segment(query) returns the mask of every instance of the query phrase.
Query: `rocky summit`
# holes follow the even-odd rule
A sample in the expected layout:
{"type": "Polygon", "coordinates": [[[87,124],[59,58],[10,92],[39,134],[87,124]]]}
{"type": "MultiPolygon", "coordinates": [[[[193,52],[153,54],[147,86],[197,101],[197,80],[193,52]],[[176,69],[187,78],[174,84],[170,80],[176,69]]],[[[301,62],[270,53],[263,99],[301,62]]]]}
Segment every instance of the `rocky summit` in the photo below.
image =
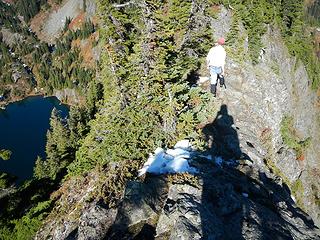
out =
{"type": "Polygon", "coordinates": [[[128,183],[124,197],[113,224],[105,235],[105,239],[275,239],[318,239],[320,232],[309,216],[296,206],[290,195],[288,187],[268,177],[265,173],[257,171],[253,168],[249,161],[244,160],[238,167],[231,167],[224,163],[222,167],[208,162],[202,158],[194,163],[202,170],[199,175],[178,181],[172,180],[168,182],[168,178],[153,176],[147,176],[144,182],[132,182],[128,183]]]}
{"type": "MultiPolygon", "coordinates": [[[[201,0],[179,1],[134,0],[130,1],[100,0],[95,3],[91,0],[42,1],[30,0],[34,5],[32,9],[23,0],[1,2],[0,21],[5,22],[0,39],[1,49],[7,49],[6,54],[0,55],[0,65],[9,71],[13,63],[20,61],[23,66],[35,61],[35,67],[29,69],[34,75],[34,91],[56,96],[72,104],[68,119],[60,118],[57,111],[53,111],[47,136],[46,157],[36,159],[32,178],[17,187],[8,175],[0,173],[0,239],[73,240],[127,239],[188,240],[205,239],[320,240],[320,113],[319,14],[317,1],[235,0],[201,0]],[[226,51],[226,62],[224,66],[224,84],[218,82],[217,89],[211,86],[209,69],[214,70],[210,53],[216,43],[223,56],[226,51]],[[8,37],[18,35],[19,46],[9,46],[8,37]],[[27,48],[22,35],[25,35],[35,46],[27,48]],[[12,22],[16,9],[21,16],[12,22]],[[26,23],[30,28],[19,32],[26,23]]],[[[9,89],[10,74],[6,74],[2,99],[20,92],[9,89]]]]}
{"type": "MultiPolygon", "coordinates": [[[[320,224],[318,198],[319,180],[318,163],[320,155],[319,150],[319,133],[316,122],[319,111],[316,105],[317,95],[309,88],[310,82],[304,65],[289,54],[278,28],[269,26],[262,39],[264,47],[259,56],[259,63],[254,65],[246,58],[229,52],[226,66],[225,85],[218,88],[217,98],[209,100],[214,112],[206,121],[197,126],[208,146],[202,152],[198,150],[191,155],[190,166],[198,170],[193,174],[168,174],[164,175],[148,174],[142,178],[134,178],[127,182],[117,175],[127,163],[112,163],[113,167],[88,174],[84,180],[70,180],[63,185],[69,189],[79,188],[70,192],[62,190],[54,210],[36,235],[36,239],[250,239],[320,239],[319,224],[320,224]],[[287,145],[283,138],[285,132],[291,129],[299,136],[300,142],[310,138],[309,146],[301,152],[287,145]],[[108,202],[115,192],[104,186],[115,183],[118,188],[115,204],[111,206],[108,202]],[[108,197],[98,197],[96,191],[106,191],[108,197]],[[288,129],[284,129],[284,118],[290,119],[288,129]],[[65,206],[64,211],[58,206],[65,206]],[[91,199],[90,194],[97,197],[91,199]]],[[[209,22],[216,38],[229,32],[232,24],[232,11],[222,7],[217,17],[209,22]]],[[[238,47],[248,51],[248,37],[238,47]]],[[[239,35],[247,35],[244,27],[240,24],[239,35]]],[[[200,85],[203,90],[210,91],[208,82],[200,85]]],[[[205,78],[209,75],[204,69],[197,74],[205,78]]],[[[208,21],[195,13],[195,19],[199,20],[208,21]]],[[[137,168],[132,173],[137,176],[137,168]]]]}
{"type": "Polygon", "coordinates": [[[198,156],[192,161],[192,165],[200,170],[196,175],[185,174],[161,176],[148,174],[145,178],[138,181],[131,181],[126,184],[125,190],[121,201],[116,209],[110,208],[101,201],[96,201],[89,203],[84,203],[79,219],[66,219],[62,222],[51,222],[55,227],[51,226],[51,233],[44,231],[45,236],[39,232],[36,239],[48,238],[53,239],[319,239],[320,232],[310,217],[296,205],[290,193],[289,187],[278,178],[256,169],[250,159],[244,159],[237,162],[227,161],[217,164],[204,157],[198,156]]]}

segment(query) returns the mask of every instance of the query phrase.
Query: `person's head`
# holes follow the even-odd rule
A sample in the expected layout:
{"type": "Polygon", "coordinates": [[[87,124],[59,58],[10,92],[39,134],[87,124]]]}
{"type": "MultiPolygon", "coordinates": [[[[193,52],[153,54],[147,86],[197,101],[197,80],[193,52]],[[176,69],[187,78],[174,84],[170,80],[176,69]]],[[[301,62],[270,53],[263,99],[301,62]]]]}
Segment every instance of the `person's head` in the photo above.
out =
{"type": "Polygon", "coordinates": [[[225,43],[225,39],[221,37],[221,38],[218,39],[217,42],[218,45],[224,45],[225,43]]]}

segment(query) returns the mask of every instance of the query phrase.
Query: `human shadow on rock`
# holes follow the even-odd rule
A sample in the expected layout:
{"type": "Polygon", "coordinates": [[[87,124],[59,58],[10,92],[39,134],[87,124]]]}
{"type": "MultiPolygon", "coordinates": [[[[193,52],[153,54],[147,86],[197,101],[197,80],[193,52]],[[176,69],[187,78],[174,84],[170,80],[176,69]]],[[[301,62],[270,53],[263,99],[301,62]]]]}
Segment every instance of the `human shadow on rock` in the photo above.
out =
{"type": "Polygon", "coordinates": [[[221,156],[225,159],[230,159],[234,158],[237,159],[241,157],[242,153],[239,142],[238,134],[236,130],[233,126],[234,126],[234,121],[232,116],[228,114],[228,109],[226,105],[222,105],[216,117],[213,122],[206,125],[203,129],[203,133],[206,140],[208,144],[208,150],[213,154],[217,156],[221,156]]]}
{"type": "Polygon", "coordinates": [[[203,129],[204,138],[207,142],[207,146],[206,153],[212,153],[212,161],[208,161],[203,160],[199,166],[201,174],[202,188],[201,206],[199,210],[201,217],[202,234],[202,239],[314,239],[318,239],[317,229],[310,218],[300,209],[297,207],[291,197],[289,188],[277,178],[269,177],[265,173],[258,169],[247,155],[241,151],[237,130],[234,125],[233,117],[228,113],[228,109],[226,105],[222,105],[221,108],[213,122],[206,125],[203,129]],[[222,157],[223,161],[218,164],[214,161],[218,157],[222,157]],[[229,164],[233,162],[238,164],[229,164]]]}
{"type": "Polygon", "coordinates": [[[169,176],[146,174],[144,181],[129,181],[126,186],[124,196],[117,209],[116,220],[106,234],[105,239],[231,239],[271,239],[319,239],[316,227],[307,215],[297,207],[291,197],[289,188],[278,178],[264,172],[255,165],[240,148],[237,130],[234,125],[233,118],[229,113],[226,105],[222,105],[215,119],[203,128],[204,139],[208,140],[208,148],[203,152],[192,152],[192,159],[188,163],[196,168],[195,175],[187,174],[169,176]],[[214,161],[217,157],[224,160],[219,162],[214,161]],[[208,157],[209,152],[212,158],[208,157]]]}

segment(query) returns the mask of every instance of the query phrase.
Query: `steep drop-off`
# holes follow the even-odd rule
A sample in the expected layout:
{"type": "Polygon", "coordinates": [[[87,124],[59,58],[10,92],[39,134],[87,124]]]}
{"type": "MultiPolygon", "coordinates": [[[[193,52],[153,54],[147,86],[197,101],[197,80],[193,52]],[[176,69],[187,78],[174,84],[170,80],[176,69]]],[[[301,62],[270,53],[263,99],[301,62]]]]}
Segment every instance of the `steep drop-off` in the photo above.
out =
{"type": "Polygon", "coordinates": [[[104,66],[101,76],[105,89],[105,101],[95,121],[91,123],[91,131],[83,143],[76,160],[69,170],[71,174],[85,172],[82,176],[67,178],[60,190],[51,195],[56,205],[36,235],[36,239],[272,239],[319,239],[319,130],[318,96],[311,88],[311,81],[304,66],[299,59],[290,55],[282,37],[280,27],[270,23],[262,37],[263,50],[256,64],[252,64],[249,31],[238,21],[238,41],[236,45],[227,44],[228,57],[226,69],[226,89],[218,89],[217,99],[200,91],[201,87],[208,92],[207,84],[200,86],[190,86],[199,75],[207,75],[204,62],[206,51],[217,37],[228,35],[233,28],[235,14],[234,10],[212,5],[206,1],[191,1],[190,5],[174,1],[161,5],[153,4],[148,1],[130,2],[124,5],[106,1],[102,19],[108,19],[105,26],[105,39],[104,66]],[[144,179],[137,179],[137,171],[147,156],[144,152],[152,152],[154,137],[163,138],[166,145],[172,144],[176,138],[188,137],[197,144],[200,135],[206,146],[199,147],[190,164],[200,170],[195,176],[189,174],[162,176],[147,175],[144,179]],[[188,135],[190,124],[182,123],[185,116],[181,116],[184,111],[188,111],[199,135],[188,135]],[[178,21],[181,16],[172,16],[169,9],[176,7],[185,13],[182,23],[178,21]],[[224,160],[221,166],[200,155],[215,157],[221,156],[224,160]],[[181,82],[188,82],[189,86],[184,86],[172,96],[169,92],[181,82]],[[176,59],[185,52],[194,65],[176,59]],[[138,22],[135,27],[128,23],[128,18],[138,22]],[[147,132],[135,130],[139,123],[147,132]],[[171,28],[169,20],[176,21],[176,26],[171,28]],[[146,108],[147,114],[140,116],[141,109],[146,108]],[[149,113],[157,114],[158,123],[149,113]],[[203,31],[208,31],[213,38],[206,36],[203,31]],[[213,11],[214,18],[208,12],[208,8],[213,11]],[[160,104],[153,110],[157,99],[160,104]],[[203,97],[193,97],[194,92],[203,97]],[[111,112],[118,114],[118,119],[111,112]]]}
{"type": "MultiPolygon", "coordinates": [[[[220,89],[219,102],[228,106],[229,112],[234,119],[234,125],[239,135],[241,149],[260,167],[268,167],[274,174],[279,175],[290,188],[299,206],[305,209],[314,219],[319,226],[320,222],[319,189],[320,169],[319,161],[320,157],[319,114],[319,97],[310,87],[311,83],[304,67],[298,59],[290,56],[282,39],[279,30],[275,27],[269,26],[267,32],[263,37],[264,50],[261,55],[259,64],[253,66],[246,61],[242,63],[230,56],[226,69],[227,89],[220,89]],[[304,141],[309,143],[304,145],[304,141]]],[[[222,15],[215,26],[219,26],[219,22],[226,21],[222,15]]],[[[243,46],[245,50],[246,41],[243,46]]]]}

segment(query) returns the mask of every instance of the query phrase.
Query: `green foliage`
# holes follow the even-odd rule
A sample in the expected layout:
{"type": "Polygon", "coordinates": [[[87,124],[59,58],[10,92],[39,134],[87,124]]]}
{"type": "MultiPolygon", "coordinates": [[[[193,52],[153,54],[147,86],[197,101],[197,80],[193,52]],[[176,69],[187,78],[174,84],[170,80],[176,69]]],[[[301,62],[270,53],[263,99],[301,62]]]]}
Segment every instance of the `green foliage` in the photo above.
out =
{"type": "Polygon", "coordinates": [[[271,64],[271,66],[270,66],[274,73],[278,75],[279,77],[280,73],[280,66],[279,65],[276,61],[272,61],[271,64]]]}
{"type": "Polygon", "coordinates": [[[41,224],[41,219],[35,218],[31,218],[31,220],[28,216],[24,216],[23,218],[13,221],[13,222],[15,225],[14,230],[14,234],[15,238],[14,239],[24,240],[33,239],[34,236],[37,230],[40,228],[41,224]]]}
{"type": "Polygon", "coordinates": [[[303,22],[304,14],[304,6],[302,1],[289,0],[282,3],[280,10],[280,16],[282,17],[282,21],[280,23],[281,30],[286,43],[291,54],[301,60],[305,67],[314,89],[318,88],[320,83],[320,65],[318,60],[314,53],[314,49],[312,45],[312,40],[305,31],[307,25],[303,22]]]}
{"type": "Polygon", "coordinates": [[[0,226],[0,239],[7,240],[9,240],[16,239],[16,235],[15,234],[10,227],[4,225],[4,223],[1,223],[0,226]]]}
{"type": "Polygon", "coordinates": [[[88,114],[90,119],[94,118],[94,115],[97,113],[98,109],[100,103],[101,105],[103,98],[103,85],[100,83],[95,82],[97,81],[91,81],[89,84],[87,93],[86,98],[86,108],[87,114],[88,114]]]}
{"type": "Polygon", "coordinates": [[[311,5],[307,6],[307,12],[305,17],[305,21],[312,26],[315,26],[320,27],[320,2],[318,1],[314,1],[311,5]]]}
{"type": "Polygon", "coordinates": [[[10,185],[11,190],[5,197],[1,198],[0,223],[0,239],[33,239],[34,235],[41,225],[43,220],[51,210],[53,206],[53,202],[49,198],[51,192],[59,186],[58,182],[54,182],[47,179],[43,179],[40,181],[32,179],[25,182],[20,187],[14,187],[10,185]]]}
{"type": "Polygon", "coordinates": [[[288,116],[285,116],[282,121],[281,124],[281,128],[280,130],[282,138],[285,144],[289,147],[295,150],[297,154],[298,159],[299,158],[303,155],[304,151],[310,144],[311,139],[309,138],[308,138],[304,140],[300,140],[293,125],[293,118],[288,116]]]}
{"type": "Polygon", "coordinates": [[[238,40],[240,36],[239,37],[240,31],[240,20],[241,20],[239,11],[234,11],[233,15],[232,16],[232,21],[230,27],[230,31],[228,33],[226,38],[227,42],[228,45],[233,46],[237,43],[237,39],[238,40]]]}
{"type": "MultiPolygon", "coordinates": [[[[34,169],[34,177],[38,179],[43,179],[48,178],[55,181],[59,175],[60,179],[64,174],[66,168],[74,159],[76,150],[82,145],[82,140],[89,130],[87,125],[89,120],[90,120],[94,110],[93,111],[89,104],[87,108],[81,107],[71,107],[68,120],[61,118],[57,110],[53,108],[50,121],[50,129],[47,133],[46,155],[47,155],[45,160],[43,160],[39,157],[37,158],[34,169]]],[[[94,98],[98,101],[98,96],[92,93],[87,96],[94,98]]]]}
{"type": "Polygon", "coordinates": [[[0,172],[0,190],[1,188],[4,189],[8,187],[10,187],[10,185],[12,185],[15,179],[14,177],[6,173],[4,173],[0,172]]]}
{"type": "MultiPolygon", "coordinates": [[[[53,111],[50,123],[50,129],[47,134],[46,159],[37,158],[34,170],[34,178],[17,187],[13,185],[14,179],[6,174],[0,174],[0,188],[10,188],[8,194],[1,198],[0,221],[0,239],[32,239],[46,216],[51,210],[53,203],[49,200],[50,194],[59,187],[66,172],[66,167],[74,160],[76,151],[82,143],[82,139],[89,132],[88,122],[97,113],[99,104],[103,97],[103,88],[102,84],[91,81],[96,70],[86,65],[79,49],[75,46],[80,40],[84,40],[97,30],[91,21],[85,22],[81,28],[74,31],[66,28],[62,36],[54,46],[39,41],[34,33],[30,32],[26,26],[16,17],[17,13],[14,8],[0,1],[0,24],[13,32],[17,32],[22,36],[23,41],[18,40],[9,45],[3,41],[3,36],[0,32],[0,66],[1,70],[0,77],[0,91],[6,96],[14,94],[24,96],[26,92],[20,91],[29,86],[25,85],[20,90],[14,86],[20,83],[29,83],[31,88],[36,86],[27,72],[33,73],[39,87],[43,87],[49,95],[55,89],[74,88],[86,96],[86,105],[79,107],[71,107],[68,119],[61,119],[56,111],[53,111]],[[16,84],[13,80],[12,75],[15,70],[27,76],[16,84]],[[22,63],[28,64],[24,68],[22,63]]],[[[29,21],[39,10],[42,5],[42,0],[22,1],[18,0],[15,6],[23,17],[25,21],[29,21]]]]}
{"type": "MultiPolygon", "coordinates": [[[[0,66],[2,70],[0,74],[0,87],[14,84],[19,85],[13,81],[13,74],[18,72],[29,85],[29,90],[26,86],[18,87],[11,87],[10,96],[14,96],[23,97],[35,87],[35,84],[45,89],[48,94],[52,94],[54,89],[72,88],[85,92],[87,84],[94,77],[94,67],[88,66],[85,63],[80,50],[74,43],[72,47],[72,42],[79,39],[83,40],[89,37],[92,33],[96,31],[94,24],[90,21],[86,21],[81,27],[75,31],[68,29],[68,24],[71,19],[66,19],[65,31],[60,39],[56,42],[55,46],[42,42],[24,25],[16,18],[17,13],[13,7],[1,2],[3,6],[0,10],[0,23],[2,23],[14,33],[16,32],[24,39],[9,43],[10,46],[3,42],[2,36],[0,32],[0,47],[1,51],[0,66]],[[33,79],[32,74],[34,73],[36,82],[33,79]],[[31,67],[25,67],[22,63],[26,64],[31,67]]],[[[31,1],[17,1],[16,6],[18,10],[27,20],[39,11],[39,7],[48,1],[40,0],[33,0],[31,1]]]]}
{"type": "Polygon", "coordinates": [[[50,129],[47,133],[46,155],[47,155],[45,162],[39,157],[37,158],[34,170],[34,176],[39,179],[44,178],[49,178],[54,180],[59,172],[66,167],[71,160],[70,157],[72,154],[72,149],[71,147],[72,143],[69,138],[70,132],[65,121],[59,117],[57,110],[53,109],[51,116],[50,123],[50,129]]]}
{"type": "Polygon", "coordinates": [[[298,193],[300,194],[304,192],[302,182],[299,178],[298,180],[297,180],[291,185],[291,189],[294,194],[296,195],[298,193]]]}
{"type": "MultiPolygon", "coordinates": [[[[304,21],[306,15],[304,3],[303,1],[291,0],[286,1],[268,0],[257,1],[245,0],[231,0],[223,2],[227,7],[231,6],[233,10],[233,19],[230,31],[227,37],[227,41],[232,47],[238,49],[242,44],[238,42],[241,37],[239,34],[239,23],[242,23],[248,35],[248,45],[249,55],[253,63],[257,64],[259,60],[259,55],[260,51],[263,46],[261,40],[262,35],[266,32],[266,28],[268,24],[280,26],[281,32],[291,55],[296,56],[303,64],[305,66],[313,88],[316,89],[320,86],[320,66],[319,61],[316,56],[312,41],[313,41],[306,30],[308,26],[304,21]]],[[[243,54],[241,52],[237,52],[238,56],[243,54]]],[[[319,14],[318,12],[314,10],[314,14],[319,14]]],[[[318,6],[314,3],[314,7],[318,6]]]]}
{"type": "Polygon", "coordinates": [[[17,0],[16,3],[16,7],[18,12],[23,16],[25,21],[27,22],[39,12],[41,8],[41,6],[47,2],[46,0],[27,0],[29,1],[21,0],[17,0]]]}
{"type": "Polygon", "coordinates": [[[90,36],[95,30],[93,23],[89,21],[85,22],[81,29],[77,29],[76,31],[68,30],[67,23],[71,20],[67,20],[65,27],[66,32],[65,37],[60,40],[57,40],[55,48],[52,54],[48,54],[49,49],[47,45],[42,45],[33,52],[33,55],[39,65],[38,72],[38,80],[40,86],[46,88],[49,93],[54,89],[75,88],[81,90],[85,90],[89,81],[93,78],[94,70],[83,65],[83,59],[80,53],[80,49],[76,47],[72,47],[72,41],[79,39],[84,39],[90,36]]]}
{"type": "Polygon", "coordinates": [[[22,31],[21,26],[20,26],[18,21],[17,20],[15,9],[11,5],[7,5],[5,2],[1,1],[0,2],[0,25],[12,30],[15,32],[18,31],[22,31]]]}
{"type": "Polygon", "coordinates": [[[0,64],[1,69],[0,80],[0,87],[1,85],[2,89],[5,89],[4,85],[8,84],[13,83],[12,75],[13,73],[13,68],[11,67],[14,62],[14,59],[12,55],[10,54],[8,46],[4,43],[2,39],[2,35],[0,35],[0,49],[1,53],[0,64]]]}
{"type": "Polygon", "coordinates": [[[4,160],[9,160],[11,156],[12,152],[9,150],[2,149],[1,151],[0,149],[0,158],[2,158],[4,160]]]}
{"type": "Polygon", "coordinates": [[[268,0],[257,1],[245,0],[233,0],[225,2],[226,6],[230,6],[234,9],[233,12],[233,17],[230,31],[227,36],[227,43],[234,46],[238,46],[240,38],[239,31],[239,24],[242,23],[247,32],[248,36],[248,46],[249,54],[250,58],[254,64],[257,64],[260,51],[263,46],[261,40],[262,35],[266,32],[267,23],[268,24],[272,23],[276,14],[277,5],[276,1],[268,0]]]}
{"type": "Polygon", "coordinates": [[[38,229],[40,228],[45,217],[52,206],[52,201],[43,201],[45,202],[40,202],[29,210],[22,218],[12,220],[8,223],[2,224],[0,227],[0,239],[9,239],[26,240],[33,239],[38,229]]]}
{"type": "Polygon", "coordinates": [[[38,156],[35,162],[35,167],[34,165],[33,173],[34,177],[39,179],[47,177],[47,175],[49,171],[49,170],[45,162],[41,159],[42,158],[38,156]]]}
{"type": "Polygon", "coordinates": [[[291,184],[290,188],[292,192],[293,196],[295,196],[297,203],[297,204],[300,208],[304,209],[303,198],[303,194],[305,193],[305,189],[304,188],[301,180],[299,179],[296,180],[296,181],[291,184]]]}
{"type": "Polygon", "coordinates": [[[104,88],[103,100],[96,115],[96,119],[90,122],[90,132],[76,154],[76,161],[71,164],[68,169],[70,174],[77,174],[85,172],[93,168],[97,165],[103,165],[109,162],[130,160],[139,162],[147,157],[148,153],[154,150],[158,146],[172,146],[177,140],[188,138],[195,142],[199,142],[200,136],[196,129],[196,125],[206,118],[204,113],[199,120],[198,113],[202,110],[206,109],[208,115],[211,110],[205,108],[209,96],[198,90],[191,88],[188,82],[191,75],[199,68],[202,59],[198,56],[205,56],[213,40],[208,25],[194,26],[193,11],[201,11],[201,7],[209,7],[208,2],[203,2],[199,8],[193,8],[192,1],[146,1],[144,6],[132,5],[128,7],[116,8],[111,5],[117,2],[104,0],[99,3],[102,23],[109,28],[102,29],[100,33],[106,45],[106,51],[102,54],[100,80],[104,88]]]}

